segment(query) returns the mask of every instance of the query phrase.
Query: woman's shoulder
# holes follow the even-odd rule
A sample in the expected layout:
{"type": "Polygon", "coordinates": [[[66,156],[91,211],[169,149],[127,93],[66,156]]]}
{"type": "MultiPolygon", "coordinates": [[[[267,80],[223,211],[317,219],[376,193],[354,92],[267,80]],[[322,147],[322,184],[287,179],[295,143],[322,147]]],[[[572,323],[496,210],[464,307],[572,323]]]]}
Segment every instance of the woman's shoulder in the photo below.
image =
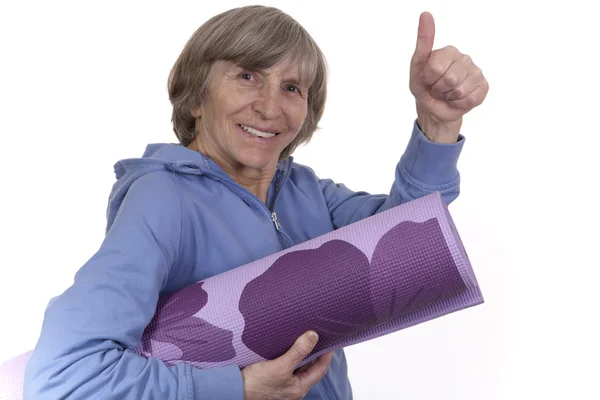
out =
{"type": "Polygon", "coordinates": [[[117,180],[113,186],[109,197],[107,215],[107,229],[111,226],[118,213],[128,212],[145,217],[160,214],[164,215],[165,212],[179,218],[181,211],[177,212],[175,210],[181,210],[181,194],[175,177],[173,173],[165,169],[157,169],[143,172],[130,176],[124,176],[117,180]]]}
{"type": "Polygon", "coordinates": [[[334,181],[327,177],[323,177],[319,175],[315,168],[309,165],[292,161],[290,164],[290,172],[289,174],[290,180],[294,182],[297,186],[304,187],[313,187],[322,188],[323,184],[324,185],[334,181]]]}
{"type": "Polygon", "coordinates": [[[288,162],[289,162],[289,174],[290,178],[300,180],[305,180],[314,181],[319,179],[313,167],[303,163],[295,161],[291,156],[288,162]]]}

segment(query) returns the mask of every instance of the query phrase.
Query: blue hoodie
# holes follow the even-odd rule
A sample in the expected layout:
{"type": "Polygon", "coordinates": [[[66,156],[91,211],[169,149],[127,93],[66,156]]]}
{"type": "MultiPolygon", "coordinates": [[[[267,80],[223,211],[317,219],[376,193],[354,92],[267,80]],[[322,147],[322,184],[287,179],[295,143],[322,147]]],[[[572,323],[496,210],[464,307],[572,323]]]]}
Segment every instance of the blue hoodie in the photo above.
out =
{"type": "MultiPolygon", "coordinates": [[[[389,194],[373,195],[363,192],[355,192],[329,179],[319,179],[309,167],[294,163],[292,156],[280,162],[268,192],[266,204],[235,182],[210,158],[177,144],[150,144],[141,158],[121,160],[114,166],[117,180],[110,194],[105,237],[99,249],[76,274],[72,286],[51,301],[45,312],[41,334],[25,371],[24,400],[57,399],[207,399],[243,400],[243,383],[240,369],[236,366],[202,370],[183,363],[168,366],[159,359],[142,357],[132,352],[154,314],[159,296],[313,238],[400,204],[439,190],[448,204],[458,196],[460,179],[456,164],[465,141],[463,135],[455,144],[439,144],[429,141],[419,129],[415,121],[409,142],[396,168],[395,179],[389,194]]],[[[352,395],[344,351],[336,350],[327,374],[307,394],[306,399],[351,399],[352,395]]]]}

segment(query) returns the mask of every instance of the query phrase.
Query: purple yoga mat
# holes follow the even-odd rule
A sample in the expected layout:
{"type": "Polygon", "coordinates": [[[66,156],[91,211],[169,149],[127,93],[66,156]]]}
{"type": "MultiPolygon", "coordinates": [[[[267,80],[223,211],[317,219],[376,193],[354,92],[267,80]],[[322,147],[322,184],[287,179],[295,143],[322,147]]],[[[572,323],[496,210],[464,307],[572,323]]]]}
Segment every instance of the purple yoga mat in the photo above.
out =
{"type": "MultiPolygon", "coordinates": [[[[320,339],[315,349],[299,366],[303,365],[326,352],[366,341],[457,311],[483,303],[483,299],[467,255],[444,200],[439,192],[435,192],[269,256],[188,286],[172,294],[160,296],[156,312],[134,352],[142,356],[159,358],[169,365],[184,362],[200,368],[209,368],[235,364],[241,367],[263,360],[275,358],[285,352],[301,334],[310,329],[319,333],[320,339]]],[[[14,393],[0,399],[19,400],[22,380],[21,362],[31,354],[27,353],[8,362],[0,374],[0,387],[14,387],[14,393]]]]}

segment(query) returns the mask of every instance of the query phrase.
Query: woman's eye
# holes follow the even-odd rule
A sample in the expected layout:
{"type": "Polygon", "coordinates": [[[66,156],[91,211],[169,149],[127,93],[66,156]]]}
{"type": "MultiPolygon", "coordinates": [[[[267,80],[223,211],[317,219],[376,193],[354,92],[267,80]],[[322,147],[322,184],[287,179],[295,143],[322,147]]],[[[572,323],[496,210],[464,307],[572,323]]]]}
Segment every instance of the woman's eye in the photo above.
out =
{"type": "Polygon", "coordinates": [[[299,88],[293,85],[288,85],[290,86],[287,86],[286,90],[290,91],[291,92],[299,92],[299,88]]]}

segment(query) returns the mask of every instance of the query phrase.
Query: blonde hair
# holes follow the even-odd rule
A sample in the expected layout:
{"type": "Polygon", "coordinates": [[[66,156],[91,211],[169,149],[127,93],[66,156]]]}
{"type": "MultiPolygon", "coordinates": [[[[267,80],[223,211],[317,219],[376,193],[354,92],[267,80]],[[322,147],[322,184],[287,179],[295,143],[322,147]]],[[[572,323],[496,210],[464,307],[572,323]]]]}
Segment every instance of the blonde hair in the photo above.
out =
{"type": "Polygon", "coordinates": [[[308,107],[307,115],[298,135],[281,153],[280,159],[286,159],[299,145],[309,142],[318,127],[318,123],[323,115],[327,93],[326,88],[327,72],[325,59],[321,51],[312,38],[300,24],[291,17],[277,8],[261,6],[248,6],[229,10],[213,17],[197,29],[188,41],[175,63],[168,78],[168,88],[169,98],[173,107],[172,117],[173,129],[180,143],[185,146],[189,145],[195,137],[195,119],[190,112],[201,103],[207,88],[211,70],[215,62],[220,60],[232,62],[251,70],[269,69],[288,56],[300,65],[302,83],[309,88],[307,98],[308,107]]]}

